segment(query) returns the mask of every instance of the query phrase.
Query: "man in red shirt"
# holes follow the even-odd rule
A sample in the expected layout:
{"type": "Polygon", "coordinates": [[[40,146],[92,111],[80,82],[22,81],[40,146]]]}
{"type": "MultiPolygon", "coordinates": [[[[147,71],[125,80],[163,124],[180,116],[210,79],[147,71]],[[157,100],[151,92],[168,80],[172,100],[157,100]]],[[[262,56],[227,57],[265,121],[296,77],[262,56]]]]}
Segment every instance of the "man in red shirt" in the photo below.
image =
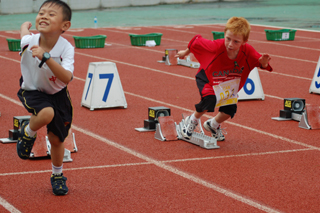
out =
{"type": "Polygon", "coordinates": [[[248,39],[250,31],[250,25],[246,19],[241,17],[233,17],[228,20],[225,29],[225,38],[212,41],[205,39],[200,35],[194,36],[188,45],[188,49],[179,51],[176,56],[182,59],[191,52],[200,63],[200,67],[196,75],[196,81],[201,97],[201,101],[195,105],[196,111],[185,119],[185,124],[181,133],[185,138],[190,139],[194,130],[198,124],[201,116],[207,112],[214,112],[215,108],[219,106],[219,112],[215,117],[204,122],[203,126],[208,131],[219,141],[223,141],[225,138],[220,127],[221,123],[230,118],[233,118],[237,110],[237,94],[244,85],[251,70],[255,67],[259,67],[272,72],[272,68],[269,64],[271,57],[265,53],[261,55],[250,45],[246,43],[248,39]]]}

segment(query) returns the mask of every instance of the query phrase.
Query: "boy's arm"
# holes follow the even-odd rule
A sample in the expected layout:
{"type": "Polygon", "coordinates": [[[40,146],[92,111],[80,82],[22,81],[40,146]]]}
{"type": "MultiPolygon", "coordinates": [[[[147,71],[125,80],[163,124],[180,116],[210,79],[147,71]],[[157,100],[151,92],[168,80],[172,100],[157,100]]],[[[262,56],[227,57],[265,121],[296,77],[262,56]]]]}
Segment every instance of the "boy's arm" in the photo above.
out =
{"type": "Polygon", "coordinates": [[[21,38],[26,35],[30,35],[30,33],[29,29],[31,28],[32,24],[31,22],[26,22],[22,24],[20,30],[20,38],[21,38]]]}
{"type": "MultiPolygon", "coordinates": [[[[67,84],[71,81],[73,76],[72,72],[69,71],[65,69],[58,63],[51,58],[49,58],[46,62],[47,65],[56,77],[60,80],[66,84],[67,84]]],[[[31,47],[33,57],[36,57],[40,59],[38,60],[42,60],[43,56],[43,55],[45,52],[42,48],[37,45],[33,45],[35,46],[31,47]]]]}

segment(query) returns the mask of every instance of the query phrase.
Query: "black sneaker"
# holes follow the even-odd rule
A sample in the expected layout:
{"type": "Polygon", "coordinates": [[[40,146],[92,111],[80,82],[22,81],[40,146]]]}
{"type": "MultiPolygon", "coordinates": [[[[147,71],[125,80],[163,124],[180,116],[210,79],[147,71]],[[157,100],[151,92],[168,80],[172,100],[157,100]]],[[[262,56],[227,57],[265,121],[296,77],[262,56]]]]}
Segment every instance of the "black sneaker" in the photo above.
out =
{"type": "MultiPolygon", "coordinates": [[[[211,128],[211,123],[210,119],[205,122],[204,123],[203,125],[204,129],[210,132],[211,132],[212,136],[213,137],[217,139],[217,141],[224,141],[225,139],[225,137],[222,132],[224,130],[220,128],[220,125],[217,129],[212,127],[211,128]]],[[[224,132],[225,134],[227,133],[225,132],[224,132]]]]}
{"type": "Polygon", "coordinates": [[[191,139],[193,131],[194,131],[198,124],[198,122],[196,121],[191,120],[190,117],[191,116],[189,116],[185,118],[185,122],[183,128],[181,132],[182,136],[187,139],[191,139]]]}
{"type": "Polygon", "coordinates": [[[26,126],[28,125],[29,121],[26,121],[22,123],[18,139],[17,146],[17,150],[18,156],[22,159],[28,159],[29,157],[35,141],[36,139],[36,134],[34,137],[30,137],[25,131],[26,126]]]}
{"type": "Polygon", "coordinates": [[[63,173],[59,174],[61,175],[56,175],[52,174],[51,177],[51,183],[54,195],[66,195],[68,192],[68,187],[66,185],[67,178],[63,176],[63,173]]]}

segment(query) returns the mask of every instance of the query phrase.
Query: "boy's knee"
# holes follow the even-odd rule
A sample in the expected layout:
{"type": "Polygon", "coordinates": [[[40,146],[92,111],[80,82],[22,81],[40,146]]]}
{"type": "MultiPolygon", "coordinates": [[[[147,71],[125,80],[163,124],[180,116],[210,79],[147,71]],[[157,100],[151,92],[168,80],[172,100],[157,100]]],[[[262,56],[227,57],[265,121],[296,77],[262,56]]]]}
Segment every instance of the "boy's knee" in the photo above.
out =
{"type": "Polygon", "coordinates": [[[62,143],[59,138],[59,137],[55,135],[51,132],[48,133],[48,138],[50,142],[51,146],[60,146],[62,143]]]}
{"type": "Polygon", "coordinates": [[[54,116],[54,112],[53,108],[49,107],[42,109],[38,114],[39,116],[40,114],[42,118],[48,122],[46,123],[50,123],[52,120],[54,116]]]}

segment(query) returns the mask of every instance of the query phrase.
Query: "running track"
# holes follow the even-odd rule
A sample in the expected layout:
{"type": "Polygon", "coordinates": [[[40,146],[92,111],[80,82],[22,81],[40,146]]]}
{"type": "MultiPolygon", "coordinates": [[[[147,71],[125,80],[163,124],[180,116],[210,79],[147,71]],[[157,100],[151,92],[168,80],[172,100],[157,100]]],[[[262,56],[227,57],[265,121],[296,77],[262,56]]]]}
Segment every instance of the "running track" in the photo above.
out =
{"type": "MultiPolygon", "coordinates": [[[[154,132],[139,133],[134,128],[143,126],[143,120],[148,118],[147,111],[149,106],[168,106],[176,122],[180,121],[182,112],[191,113],[199,99],[194,79],[196,69],[179,66],[167,66],[158,62],[164,54],[164,50],[170,48],[185,49],[190,39],[196,34],[202,34],[204,38],[212,39],[212,31],[223,31],[223,25],[190,25],[188,26],[172,26],[84,29],[71,30],[65,33],[64,37],[74,44],[72,36],[88,36],[102,34],[107,35],[106,43],[113,45],[98,49],[76,49],[74,80],[70,83],[69,88],[74,108],[74,117],[73,128],[79,152],[72,154],[73,162],[64,164],[64,174],[68,179],[69,195],[61,197],[52,195],[50,183],[51,161],[47,159],[20,160],[16,155],[16,144],[0,144],[0,212],[209,212],[318,212],[320,208],[320,159],[319,130],[307,130],[299,128],[296,121],[274,121],[270,117],[277,117],[283,106],[283,99],[295,97],[306,99],[307,104],[319,104],[319,95],[308,93],[320,53],[320,33],[298,30],[294,41],[271,42],[266,40],[264,30],[273,27],[253,26],[249,41],[257,51],[270,53],[272,57],[271,63],[274,69],[272,73],[260,70],[259,72],[265,95],[265,100],[241,101],[235,118],[226,122],[223,127],[227,129],[226,141],[217,143],[222,148],[215,150],[206,150],[183,141],[164,142],[154,139],[154,132]],[[112,108],[92,111],[81,106],[81,99],[89,62],[111,61],[116,63],[128,105],[128,109],[112,108]],[[154,47],[132,47],[128,33],[144,34],[154,32],[163,32],[161,45],[154,47]]],[[[27,114],[16,96],[20,74],[19,56],[17,52],[9,52],[5,38],[19,38],[18,31],[0,32],[0,52],[1,74],[0,101],[0,137],[7,137],[14,116],[27,114]]],[[[215,113],[203,117],[202,122],[215,114],[215,113]]]]}

